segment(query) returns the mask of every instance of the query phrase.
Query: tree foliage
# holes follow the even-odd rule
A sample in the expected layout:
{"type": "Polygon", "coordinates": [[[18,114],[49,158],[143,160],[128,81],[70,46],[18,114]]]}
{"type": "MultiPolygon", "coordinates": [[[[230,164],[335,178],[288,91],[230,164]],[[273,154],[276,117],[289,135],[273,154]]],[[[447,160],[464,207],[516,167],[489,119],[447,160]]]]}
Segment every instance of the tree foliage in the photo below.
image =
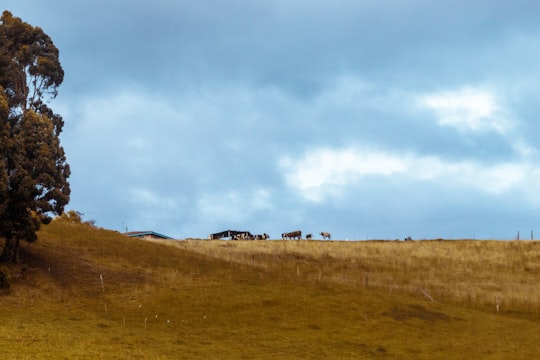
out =
{"type": "Polygon", "coordinates": [[[49,222],[52,214],[61,214],[69,200],[70,188],[67,179],[71,173],[59,138],[63,125],[62,117],[48,107],[47,101],[56,98],[58,86],[62,83],[64,74],[59,58],[59,53],[49,36],[44,33],[41,28],[32,26],[15,17],[6,10],[0,19],[0,191],[0,237],[6,238],[1,257],[4,261],[17,261],[19,240],[35,241],[40,224],[49,222]]]}

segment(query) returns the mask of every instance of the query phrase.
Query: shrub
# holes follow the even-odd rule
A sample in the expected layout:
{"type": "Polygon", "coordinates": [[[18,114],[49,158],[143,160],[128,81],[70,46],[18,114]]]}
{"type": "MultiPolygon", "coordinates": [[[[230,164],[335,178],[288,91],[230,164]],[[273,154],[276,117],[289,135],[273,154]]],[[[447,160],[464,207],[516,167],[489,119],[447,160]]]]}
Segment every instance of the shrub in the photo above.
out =
{"type": "Polygon", "coordinates": [[[8,269],[4,266],[0,266],[0,289],[9,289],[10,287],[10,273],[8,269]]]}
{"type": "Polygon", "coordinates": [[[69,223],[78,224],[85,224],[91,226],[91,227],[95,227],[95,223],[96,221],[94,219],[85,221],[83,221],[83,213],[74,210],[70,210],[70,211],[65,212],[57,218],[69,223]]]}

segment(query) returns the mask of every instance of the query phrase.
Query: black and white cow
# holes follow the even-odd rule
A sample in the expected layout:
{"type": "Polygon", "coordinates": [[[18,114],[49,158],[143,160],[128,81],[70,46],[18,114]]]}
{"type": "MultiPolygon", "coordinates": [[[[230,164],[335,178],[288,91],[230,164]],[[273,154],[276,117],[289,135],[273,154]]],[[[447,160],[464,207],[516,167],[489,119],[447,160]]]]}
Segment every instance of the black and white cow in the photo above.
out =
{"type": "Polygon", "coordinates": [[[259,234],[255,235],[255,240],[267,240],[269,237],[270,236],[266,233],[262,233],[264,234],[259,234]]]}

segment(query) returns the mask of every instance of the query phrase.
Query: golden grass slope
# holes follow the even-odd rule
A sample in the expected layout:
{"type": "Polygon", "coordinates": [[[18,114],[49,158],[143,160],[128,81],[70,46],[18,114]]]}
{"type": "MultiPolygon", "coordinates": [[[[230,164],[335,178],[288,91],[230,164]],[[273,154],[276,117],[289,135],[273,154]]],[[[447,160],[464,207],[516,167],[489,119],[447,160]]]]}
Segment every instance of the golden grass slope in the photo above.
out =
{"type": "Polygon", "coordinates": [[[126,237],[114,232],[57,220],[40,231],[38,243],[23,245],[24,263],[10,268],[12,289],[0,297],[0,347],[5,358],[16,359],[66,358],[89,359],[360,359],[535,358],[540,337],[537,290],[532,286],[538,278],[538,244],[531,242],[367,242],[363,243],[278,241],[227,242],[223,241],[179,241],[170,246],[126,237]],[[501,298],[499,313],[495,309],[494,295],[501,298]]]}
{"type": "Polygon", "coordinates": [[[428,294],[437,300],[475,306],[495,306],[498,297],[500,308],[537,313],[540,308],[540,241],[484,241],[470,240],[448,241],[439,240],[429,241],[362,241],[354,242],[332,241],[259,241],[255,243],[247,241],[205,241],[195,240],[179,241],[155,240],[161,243],[168,244],[212,257],[251,265],[275,272],[289,272],[289,276],[295,274],[295,265],[305,278],[349,285],[374,287],[413,294],[418,293],[428,294]]]}

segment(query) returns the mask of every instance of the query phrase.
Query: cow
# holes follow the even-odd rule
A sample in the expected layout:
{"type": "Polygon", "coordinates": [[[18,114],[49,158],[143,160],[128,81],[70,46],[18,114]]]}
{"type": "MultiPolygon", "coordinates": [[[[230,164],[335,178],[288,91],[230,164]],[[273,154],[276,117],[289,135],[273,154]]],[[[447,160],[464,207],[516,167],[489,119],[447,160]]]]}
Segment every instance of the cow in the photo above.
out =
{"type": "Polygon", "coordinates": [[[291,232],[282,234],[283,237],[284,235],[284,238],[291,239],[296,239],[300,240],[301,238],[302,232],[299,230],[291,232]]]}
{"type": "Polygon", "coordinates": [[[326,239],[331,239],[331,233],[327,232],[321,232],[320,234],[323,238],[323,240],[326,239]]]}
{"type": "Polygon", "coordinates": [[[243,240],[245,239],[245,235],[244,233],[241,233],[233,235],[232,239],[235,240],[243,240]]]}
{"type": "Polygon", "coordinates": [[[312,234],[310,233],[306,235],[306,240],[312,240],[312,234]]]}
{"type": "Polygon", "coordinates": [[[249,231],[247,232],[239,232],[232,237],[233,240],[254,240],[255,238],[249,231]]]}

